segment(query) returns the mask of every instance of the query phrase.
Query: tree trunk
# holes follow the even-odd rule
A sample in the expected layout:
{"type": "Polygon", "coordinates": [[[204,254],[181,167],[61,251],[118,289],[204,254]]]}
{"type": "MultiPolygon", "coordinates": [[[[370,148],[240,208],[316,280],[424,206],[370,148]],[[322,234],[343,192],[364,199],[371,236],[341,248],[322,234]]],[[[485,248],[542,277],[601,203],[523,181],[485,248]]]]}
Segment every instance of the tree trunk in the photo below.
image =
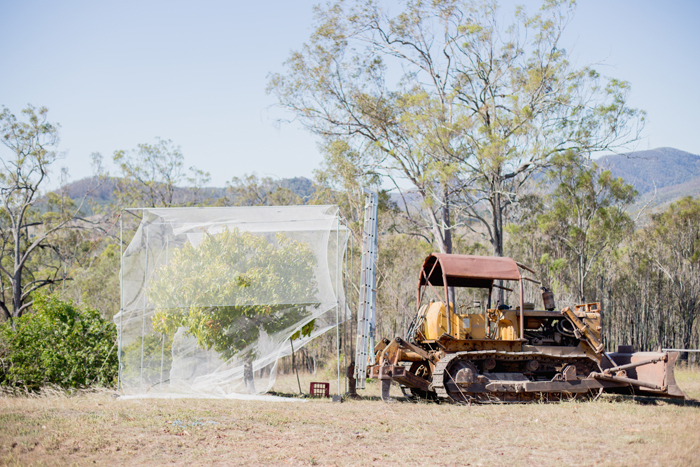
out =
{"type": "Polygon", "coordinates": [[[14,247],[14,266],[13,277],[11,283],[12,295],[12,304],[13,308],[12,313],[13,317],[18,318],[20,317],[21,299],[22,286],[21,273],[21,264],[20,260],[21,254],[20,246],[21,244],[21,229],[20,227],[23,221],[23,217],[20,213],[18,220],[10,213],[14,225],[12,231],[13,241],[15,242],[14,247]]]}
{"type": "MultiPolygon", "coordinates": [[[[683,326],[682,339],[683,349],[690,349],[692,345],[692,334],[693,326],[695,319],[695,304],[693,303],[691,304],[687,304],[683,307],[687,309],[685,309],[683,315],[683,326]]],[[[682,360],[688,361],[689,357],[689,352],[682,352],[680,358],[682,360]]]]}
{"type": "Polygon", "coordinates": [[[16,325],[12,314],[7,307],[5,303],[6,302],[0,302],[0,309],[2,309],[5,319],[10,321],[11,327],[13,331],[16,331],[16,325]]]}
{"type": "MultiPolygon", "coordinates": [[[[503,257],[503,228],[502,221],[503,211],[500,200],[500,195],[497,191],[491,199],[492,215],[492,240],[493,255],[499,257],[503,257]]],[[[497,294],[497,302],[500,304],[504,304],[505,292],[503,289],[499,288],[497,294]]],[[[498,281],[498,285],[503,286],[503,281],[498,281]]]]}
{"type": "Polygon", "coordinates": [[[578,274],[579,289],[578,294],[580,303],[585,303],[585,291],[584,287],[585,277],[585,270],[584,272],[586,259],[581,255],[579,255],[578,274]]]}
{"type": "MultiPolygon", "coordinates": [[[[443,232],[444,244],[442,253],[451,254],[453,250],[452,239],[451,219],[450,214],[449,201],[446,186],[443,191],[443,203],[442,212],[443,232]]],[[[451,302],[455,307],[455,292],[453,287],[448,287],[448,308],[451,302]]]]}
{"type": "Polygon", "coordinates": [[[451,225],[450,208],[447,190],[447,187],[443,187],[443,196],[442,217],[444,237],[444,249],[443,253],[452,254],[452,232],[451,225]]]}
{"type": "Polygon", "coordinates": [[[298,374],[298,370],[295,364],[295,355],[293,345],[293,341],[294,340],[290,339],[290,343],[292,354],[292,371],[296,374],[298,385],[299,390],[299,394],[302,395],[302,391],[300,383],[299,375],[298,374]]]}
{"type": "Polygon", "coordinates": [[[245,362],[244,367],[244,380],[247,392],[250,394],[255,394],[256,392],[254,382],[254,378],[253,361],[249,362],[245,362]]]}
{"type": "Polygon", "coordinates": [[[14,280],[12,285],[13,295],[13,316],[17,318],[21,317],[22,312],[20,310],[22,306],[22,288],[21,273],[21,269],[16,269],[14,280]]]}
{"type": "Polygon", "coordinates": [[[500,193],[494,193],[494,194],[491,200],[492,214],[492,237],[491,241],[493,250],[493,255],[499,257],[503,256],[503,208],[500,199],[500,193]]]}

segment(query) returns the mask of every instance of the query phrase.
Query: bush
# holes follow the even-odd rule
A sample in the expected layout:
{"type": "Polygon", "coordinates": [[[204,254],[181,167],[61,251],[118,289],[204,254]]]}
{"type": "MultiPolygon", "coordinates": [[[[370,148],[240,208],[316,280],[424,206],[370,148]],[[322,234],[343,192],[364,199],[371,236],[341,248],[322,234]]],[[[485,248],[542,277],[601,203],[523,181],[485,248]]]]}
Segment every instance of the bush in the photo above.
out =
{"type": "Polygon", "coordinates": [[[33,312],[16,319],[14,332],[9,321],[0,325],[0,385],[19,387],[36,390],[45,385],[55,385],[66,389],[93,386],[111,386],[115,384],[118,370],[118,359],[116,349],[116,326],[110,321],[102,319],[98,311],[88,308],[80,309],[71,302],[62,301],[56,296],[37,295],[33,307],[33,312]]]}

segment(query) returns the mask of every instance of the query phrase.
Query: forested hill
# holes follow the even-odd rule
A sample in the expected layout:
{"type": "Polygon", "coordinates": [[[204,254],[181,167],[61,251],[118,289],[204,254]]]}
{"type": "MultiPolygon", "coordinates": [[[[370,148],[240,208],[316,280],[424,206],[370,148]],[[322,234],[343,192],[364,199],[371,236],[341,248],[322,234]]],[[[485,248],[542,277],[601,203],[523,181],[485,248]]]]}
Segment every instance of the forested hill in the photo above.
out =
{"type": "MultiPolygon", "coordinates": [[[[64,188],[71,199],[80,200],[89,191],[88,199],[97,204],[104,205],[116,200],[115,190],[119,181],[118,177],[111,177],[99,183],[93,177],[89,177],[67,184],[64,188]]],[[[308,199],[314,192],[315,188],[312,181],[304,177],[290,178],[275,180],[273,185],[288,189],[297,195],[304,199],[308,199]]],[[[206,187],[201,189],[201,195],[209,200],[209,204],[213,204],[219,199],[231,195],[226,188],[218,187],[206,187]]],[[[184,187],[175,187],[174,192],[174,200],[175,204],[184,203],[191,199],[191,189],[184,187]]]]}
{"type": "MultiPolygon", "coordinates": [[[[622,155],[601,156],[597,161],[601,167],[610,169],[615,176],[621,177],[635,186],[640,195],[639,203],[646,203],[653,198],[652,206],[663,206],[683,196],[700,196],[700,156],[672,148],[659,148],[651,150],[638,151],[622,155]]],[[[314,186],[311,180],[303,177],[275,180],[275,185],[288,189],[307,200],[314,191],[314,186]]],[[[118,179],[110,178],[98,186],[89,197],[99,204],[106,204],[115,200],[114,192],[118,179]]],[[[90,177],[66,185],[70,198],[80,199],[94,182],[90,177]]],[[[212,202],[227,195],[226,188],[209,187],[202,190],[212,202]]],[[[175,202],[189,200],[190,192],[189,188],[175,188],[175,202]]],[[[400,198],[396,197],[398,203],[400,198]]]]}
{"type": "Polygon", "coordinates": [[[632,183],[640,194],[641,202],[646,202],[655,196],[653,205],[660,206],[671,202],[683,196],[700,196],[700,156],[672,148],[658,148],[650,150],[633,152],[625,155],[604,156],[597,161],[603,168],[609,168],[613,175],[624,178],[628,183],[632,183]]]}

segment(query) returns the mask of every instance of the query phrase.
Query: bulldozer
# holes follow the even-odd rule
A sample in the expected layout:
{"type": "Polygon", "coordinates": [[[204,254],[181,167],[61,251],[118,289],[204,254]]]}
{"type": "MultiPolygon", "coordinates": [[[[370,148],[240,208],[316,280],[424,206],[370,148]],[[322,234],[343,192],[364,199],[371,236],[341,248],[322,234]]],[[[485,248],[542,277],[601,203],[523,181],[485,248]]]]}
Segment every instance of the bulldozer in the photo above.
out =
{"type": "Polygon", "coordinates": [[[556,310],[553,294],[534,278],[534,271],[510,258],[433,253],[425,259],[419,273],[416,314],[404,338],[384,339],[375,345],[373,360],[368,363],[368,377],[381,381],[383,401],[393,400],[389,392],[393,380],[408,399],[426,399],[456,403],[517,403],[593,397],[604,392],[623,393],[684,399],[685,395],[675,382],[673,369],[678,356],[677,352],[635,352],[632,346],[619,346],[615,353],[606,351],[601,336],[601,303],[587,303],[556,310]],[[543,290],[541,309],[536,309],[535,304],[524,300],[526,287],[538,287],[543,290]],[[506,303],[510,299],[516,302],[513,307],[506,303]]]}

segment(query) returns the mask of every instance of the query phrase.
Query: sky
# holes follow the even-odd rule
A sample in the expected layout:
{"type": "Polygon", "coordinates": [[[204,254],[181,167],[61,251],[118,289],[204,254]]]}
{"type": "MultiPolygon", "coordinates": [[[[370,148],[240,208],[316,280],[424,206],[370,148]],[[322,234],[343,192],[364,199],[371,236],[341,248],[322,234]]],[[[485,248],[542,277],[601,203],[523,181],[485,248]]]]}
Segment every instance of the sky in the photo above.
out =
{"type": "MultiPolygon", "coordinates": [[[[90,154],[99,151],[112,175],[119,172],[111,162],[113,151],[134,149],[139,143],[153,143],[158,136],[181,146],[186,167],[193,166],[211,173],[211,186],[224,186],[229,179],[246,174],[284,178],[299,176],[312,177],[322,160],[317,139],[296,123],[277,124],[277,118],[292,118],[277,107],[275,97],[265,93],[268,74],[283,71],[283,62],[308,39],[313,30],[312,1],[183,1],[167,0],[76,1],[0,0],[0,104],[17,115],[28,103],[49,108],[49,121],[61,123],[61,159],[56,166],[67,167],[72,181],[91,175],[90,154]]],[[[647,0],[580,0],[576,15],[565,32],[564,43],[578,65],[594,63],[602,74],[631,82],[631,105],[647,111],[647,121],[641,139],[633,149],[672,147],[700,155],[700,28],[695,24],[700,16],[700,2],[689,0],[666,2],[647,0]]],[[[517,2],[533,12],[540,3],[526,0],[517,2]]],[[[49,183],[58,185],[58,169],[49,183]]]]}

